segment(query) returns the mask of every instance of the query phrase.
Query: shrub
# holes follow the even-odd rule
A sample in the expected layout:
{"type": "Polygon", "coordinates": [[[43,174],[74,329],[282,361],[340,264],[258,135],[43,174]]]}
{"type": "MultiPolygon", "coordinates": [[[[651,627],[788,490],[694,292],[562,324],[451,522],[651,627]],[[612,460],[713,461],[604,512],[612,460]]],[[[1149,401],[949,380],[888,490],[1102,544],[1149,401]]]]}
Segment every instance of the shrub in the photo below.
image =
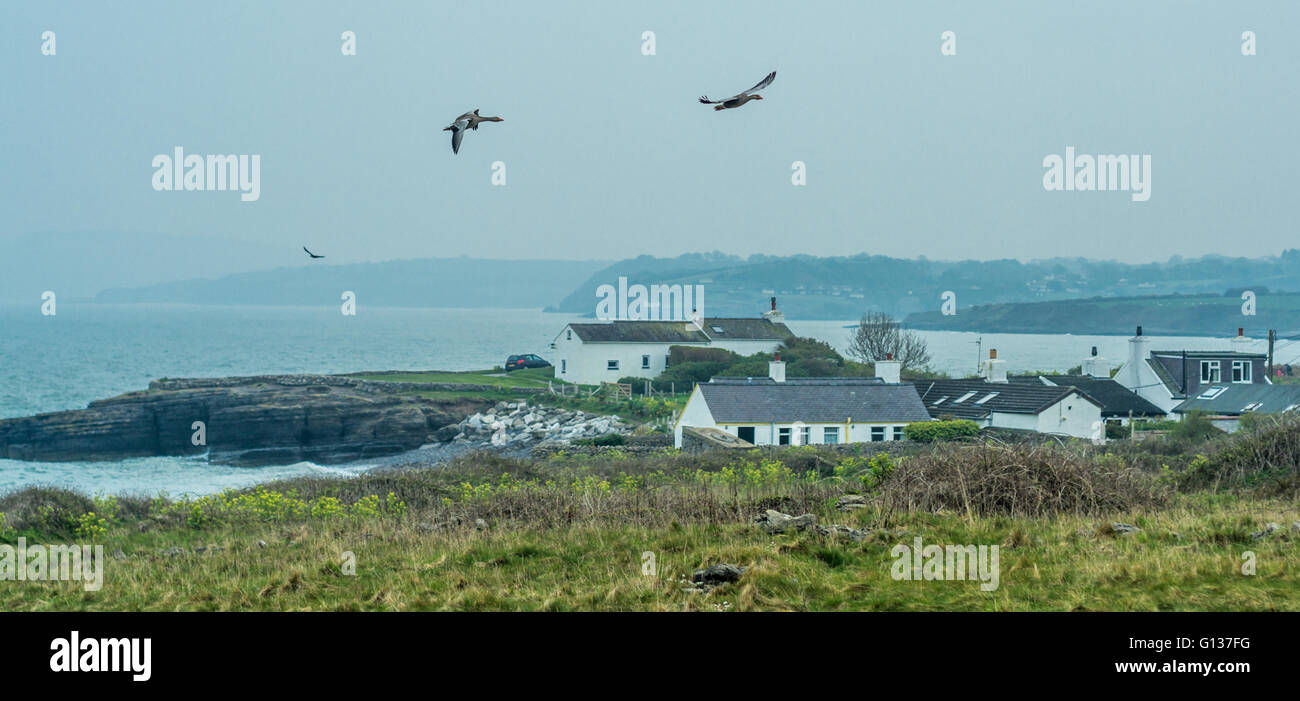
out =
{"type": "Polygon", "coordinates": [[[1116,456],[1091,457],[1085,448],[1019,444],[1015,445],[945,445],[900,461],[881,484],[880,493],[889,510],[950,511],[978,515],[1042,516],[1063,513],[1086,515],[1129,510],[1137,506],[1164,504],[1169,495],[1151,478],[1116,456]]]}
{"type": "Polygon", "coordinates": [[[1220,443],[1206,455],[1198,455],[1188,466],[1181,479],[1184,487],[1245,487],[1258,486],[1273,481],[1293,481],[1300,468],[1300,416],[1288,415],[1274,415],[1250,432],[1239,432],[1220,443]]]}
{"type": "Polygon", "coordinates": [[[931,442],[950,441],[974,437],[979,434],[979,425],[972,421],[961,419],[909,423],[905,428],[905,437],[911,440],[927,443],[931,442]]]}

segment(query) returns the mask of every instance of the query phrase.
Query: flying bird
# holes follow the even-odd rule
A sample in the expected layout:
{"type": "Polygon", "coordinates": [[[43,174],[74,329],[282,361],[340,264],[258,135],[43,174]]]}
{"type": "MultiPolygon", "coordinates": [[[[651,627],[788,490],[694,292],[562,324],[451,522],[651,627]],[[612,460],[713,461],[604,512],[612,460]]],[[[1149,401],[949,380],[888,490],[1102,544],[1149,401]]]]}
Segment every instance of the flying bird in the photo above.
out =
{"type": "Polygon", "coordinates": [[[478,130],[479,124],[486,121],[497,122],[505,121],[500,117],[496,116],[483,117],[478,114],[480,110],[476,109],[472,112],[468,112],[456,118],[451,125],[443,129],[452,132],[452,141],[453,153],[457,155],[465,130],[478,130]]]}
{"type": "Polygon", "coordinates": [[[323,255],[318,255],[313,253],[304,246],[303,249],[312,259],[322,258],[326,256],[323,255]]]}
{"type": "Polygon", "coordinates": [[[770,85],[774,80],[777,71],[773,71],[753,87],[730,98],[720,101],[712,101],[706,96],[702,96],[698,101],[704,104],[713,104],[715,111],[740,107],[750,101],[764,99],[757,92],[770,85]]]}

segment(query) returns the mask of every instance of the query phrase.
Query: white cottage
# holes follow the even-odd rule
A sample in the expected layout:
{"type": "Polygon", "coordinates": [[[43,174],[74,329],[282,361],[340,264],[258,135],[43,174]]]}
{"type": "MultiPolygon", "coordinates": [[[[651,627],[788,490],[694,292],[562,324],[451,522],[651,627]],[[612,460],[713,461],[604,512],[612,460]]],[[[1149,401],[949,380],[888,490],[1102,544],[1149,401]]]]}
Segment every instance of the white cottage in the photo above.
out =
{"type": "Polygon", "coordinates": [[[629,376],[654,378],[668,367],[669,348],[674,345],[720,348],[742,355],[773,352],[794,335],[785,324],[782,313],[774,309],[759,318],[699,318],[693,321],[601,321],[567,324],[551,345],[555,350],[555,377],[573,383],[593,385],[629,376]]]}
{"type": "Polygon", "coordinates": [[[697,384],[674,428],[675,447],[682,447],[684,427],[718,429],[756,445],[807,445],[902,440],[907,423],[931,420],[914,385],[898,382],[898,361],[878,362],[876,378],[785,378],[784,363],[778,359],[769,364],[769,376],[765,378],[713,378],[710,382],[697,384]]]}

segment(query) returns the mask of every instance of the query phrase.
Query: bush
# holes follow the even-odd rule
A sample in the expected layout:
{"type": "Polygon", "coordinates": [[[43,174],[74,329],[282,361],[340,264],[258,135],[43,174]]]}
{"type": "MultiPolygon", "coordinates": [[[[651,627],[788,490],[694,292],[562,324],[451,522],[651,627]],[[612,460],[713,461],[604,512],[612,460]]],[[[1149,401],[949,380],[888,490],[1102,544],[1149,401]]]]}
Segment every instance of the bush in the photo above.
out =
{"type": "Polygon", "coordinates": [[[1273,415],[1269,420],[1263,421],[1252,431],[1235,433],[1206,455],[1197,455],[1180,478],[1184,487],[1248,487],[1264,485],[1270,482],[1293,482],[1300,471],[1300,416],[1288,415],[1273,415]]]}
{"type": "Polygon", "coordinates": [[[1086,450],[1048,445],[948,445],[898,461],[892,472],[887,473],[880,487],[882,498],[891,511],[916,510],[933,512],[946,511],[984,516],[1003,515],[1036,517],[1057,514],[1095,515],[1166,503],[1169,495],[1153,479],[1114,456],[1092,457],[1086,450]]]}
{"type": "Polygon", "coordinates": [[[925,443],[958,440],[974,437],[979,434],[979,426],[973,421],[960,419],[910,423],[905,428],[905,435],[907,439],[925,443]]]}

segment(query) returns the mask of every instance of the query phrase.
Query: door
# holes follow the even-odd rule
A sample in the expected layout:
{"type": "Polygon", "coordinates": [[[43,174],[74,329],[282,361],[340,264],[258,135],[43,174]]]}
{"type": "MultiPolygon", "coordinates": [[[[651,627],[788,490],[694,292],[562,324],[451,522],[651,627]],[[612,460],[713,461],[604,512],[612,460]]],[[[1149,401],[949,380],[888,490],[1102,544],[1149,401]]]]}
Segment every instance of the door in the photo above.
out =
{"type": "Polygon", "coordinates": [[[737,428],[737,437],[752,444],[755,442],[755,427],[751,426],[743,426],[737,428]]]}

